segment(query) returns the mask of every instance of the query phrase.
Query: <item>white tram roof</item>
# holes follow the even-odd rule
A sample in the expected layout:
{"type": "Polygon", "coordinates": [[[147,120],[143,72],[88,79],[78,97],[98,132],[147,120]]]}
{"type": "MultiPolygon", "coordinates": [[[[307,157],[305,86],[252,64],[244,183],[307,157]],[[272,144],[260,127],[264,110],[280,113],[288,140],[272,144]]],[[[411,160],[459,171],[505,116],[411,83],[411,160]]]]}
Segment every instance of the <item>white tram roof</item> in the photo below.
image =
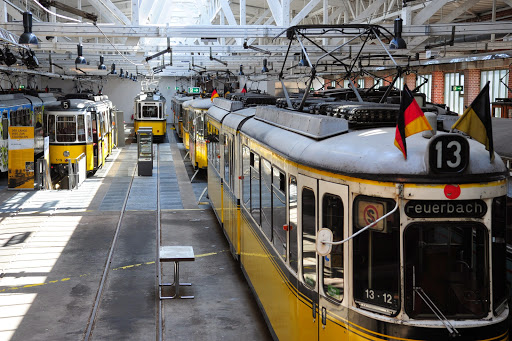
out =
{"type": "Polygon", "coordinates": [[[98,102],[82,99],[68,99],[65,101],[69,101],[70,105],[68,109],[64,109],[61,104],[61,100],[57,102],[56,105],[52,105],[47,108],[47,113],[48,111],[55,112],[59,112],[63,113],[71,111],[94,111],[91,109],[100,109],[108,108],[111,102],[107,100],[98,102]]]}
{"type": "Polygon", "coordinates": [[[197,98],[199,99],[194,99],[183,103],[183,106],[190,107],[196,109],[202,109],[206,110],[213,106],[213,103],[210,98],[197,98]]]}
{"type": "MultiPolygon", "coordinates": [[[[293,161],[314,168],[342,174],[384,181],[398,178],[402,179],[411,178],[420,179],[425,176],[433,177],[429,171],[427,159],[429,139],[423,137],[421,133],[411,136],[407,138],[407,160],[405,160],[401,152],[394,144],[396,127],[389,127],[354,130],[343,129],[343,124],[338,125],[339,133],[335,134],[335,129],[327,127],[328,136],[324,138],[314,138],[312,131],[304,122],[312,122],[311,117],[315,117],[320,122],[315,122],[312,126],[323,127],[325,122],[335,123],[333,120],[345,121],[344,119],[304,114],[284,109],[278,109],[289,113],[283,114],[287,117],[280,125],[279,119],[265,120],[258,116],[261,110],[275,111],[276,107],[263,107],[257,111],[255,118],[248,119],[241,127],[241,132],[251,137],[293,161]],[[310,116],[309,120],[303,116],[310,116]]],[[[470,159],[465,174],[503,174],[506,169],[499,155],[493,163],[489,163],[489,153],[483,145],[473,140],[468,140],[470,148],[470,159]]],[[[318,137],[322,135],[320,130],[318,137]]]]}

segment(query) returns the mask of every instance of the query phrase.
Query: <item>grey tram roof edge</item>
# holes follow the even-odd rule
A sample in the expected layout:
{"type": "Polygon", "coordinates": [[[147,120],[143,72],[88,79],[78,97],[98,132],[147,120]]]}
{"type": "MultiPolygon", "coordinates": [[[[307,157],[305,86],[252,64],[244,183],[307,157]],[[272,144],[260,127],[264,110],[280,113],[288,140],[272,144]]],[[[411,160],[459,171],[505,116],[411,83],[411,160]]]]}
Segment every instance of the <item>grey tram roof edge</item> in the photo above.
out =
{"type": "Polygon", "coordinates": [[[255,118],[270,124],[316,140],[320,140],[348,132],[348,122],[344,119],[298,112],[290,110],[277,108],[273,106],[261,106],[256,109],[255,118]]]}
{"type": "Polygon", "coordinates": [[[467,169],[461,174],[435,175],[430,171],[427,158],[429,141],[420,134],[407,137],[408,157],[406,161],[402,154],[394,144],[395,128],[377,128],[356,130],[321,140],[317,140],[257,119],[250,119],[241,127],[241,132],[277,154],[282,155],[293,162],[319,170],[341,175],[382,182],[421,183],[463,183],[486,182],[505,179],[506,167],[498,154],[494,162],[489,162],[489,153],[483,145],[473,140],[468,140],[471,155],[467,169]]]}
{"type": "Polygon", "coordinates": [[[221,123],[226,126],[231,128],[238,132],[246,121],[254,117],[256,109],[255,107],[247,107],[249,108],[244,108],[230,113],[224,117],[221,123]]]}
{"type": "Polygon", "coordinates": [[[203,99],[204,98],[199,98],[197,99],[192,99],[194,100],[184,102],[183,104],[185,107],[189,107],[195,109],[202,109],[206,110],[213,106],[213,102],[209,98],[203,99]]]}

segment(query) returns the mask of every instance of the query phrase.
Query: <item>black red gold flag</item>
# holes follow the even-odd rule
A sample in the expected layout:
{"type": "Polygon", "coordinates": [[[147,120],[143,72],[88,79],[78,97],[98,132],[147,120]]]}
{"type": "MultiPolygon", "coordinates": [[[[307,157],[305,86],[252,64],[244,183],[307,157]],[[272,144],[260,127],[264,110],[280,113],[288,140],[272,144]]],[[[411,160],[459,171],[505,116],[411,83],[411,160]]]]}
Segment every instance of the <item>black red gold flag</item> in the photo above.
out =
{"type": "Polygon", "coordinates": [[[405,159],[407,159],[407,154],[406,137],[407,137],[426,130],[432,130],[432,128],[425,117],[423,112],[417,103],[414,97],[408,87],[404,84],[400,106],[400,110],[397,122],[394,145],[403,153],[405,159]]]}
{"type": "Polygon", "coordinates": [[[465,133],[484,145],[489,152],[491,163],[494,159],[493,139],[491,117],[490,107],[489,86],[490,82],[488,81],[472,103],[464,112],[462,116],[458,119],[452,127],[452,130],[455,129],[465,133]]]}
{"type": "Polygon", "coordinates": [[[244,86],[241,92],[242,93],[247,93],[247,88],[245,83],[244,86]]]}
{"type": "Polygon", "coordinates": [[[218,95],[217,91],[215,87],[214,89],[211,96],[211,100],[212,102],[214,98],[219,97],[219,93],[218,95]]]}

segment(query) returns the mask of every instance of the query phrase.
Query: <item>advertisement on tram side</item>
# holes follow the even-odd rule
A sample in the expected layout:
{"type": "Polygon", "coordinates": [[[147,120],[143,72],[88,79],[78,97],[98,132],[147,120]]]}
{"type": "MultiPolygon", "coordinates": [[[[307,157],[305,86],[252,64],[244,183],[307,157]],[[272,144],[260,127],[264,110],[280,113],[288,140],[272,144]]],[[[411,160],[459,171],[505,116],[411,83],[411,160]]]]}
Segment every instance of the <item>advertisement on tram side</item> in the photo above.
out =
{"type": "Polygon", "coordinates": [[[9,128],[9,137],[8,144],[9,148],[8,155],[8,189],[34,190],[34,127],[28,127],[14,126],[9,128]]]}

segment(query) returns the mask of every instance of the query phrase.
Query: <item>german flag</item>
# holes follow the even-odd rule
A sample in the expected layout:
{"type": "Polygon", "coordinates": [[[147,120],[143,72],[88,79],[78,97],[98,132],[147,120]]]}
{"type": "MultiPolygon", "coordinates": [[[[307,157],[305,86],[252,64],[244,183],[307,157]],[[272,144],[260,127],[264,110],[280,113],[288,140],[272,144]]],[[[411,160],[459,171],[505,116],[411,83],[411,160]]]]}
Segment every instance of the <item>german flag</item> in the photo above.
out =
{"type": "Polygon", "coordinates": [[[215,87],[214,89],[211,96],[211,100],[212,102],[214,98],[219,97],[219,93],[218,95],[217,91],[215,87]]]}
{"type": "Polygon", "coordinates": [[[489,152],[491,163],[494,159],[494,155],[493,140],[490,108],[489,85],[489,80],[481,91],[459,119],[455,123],[451,128],[465,133],[484,145],[489,152]]]}
{"type": "Polygon", "coordinates": [[[407,85],[404,85],[404,89],[402,95],[396,129],[394,145],[403,153],[405,159],[407,159],[406,137],[407,137],[426,130],[432,130],[432,128],[425,117],[423,112],[417,103],[407,85]]]}
{"type": "Polygon", "coordinates": [[[241,92],[242,93],[247,93],[247,88],[245,83],[244,86],[241,92]]]}

